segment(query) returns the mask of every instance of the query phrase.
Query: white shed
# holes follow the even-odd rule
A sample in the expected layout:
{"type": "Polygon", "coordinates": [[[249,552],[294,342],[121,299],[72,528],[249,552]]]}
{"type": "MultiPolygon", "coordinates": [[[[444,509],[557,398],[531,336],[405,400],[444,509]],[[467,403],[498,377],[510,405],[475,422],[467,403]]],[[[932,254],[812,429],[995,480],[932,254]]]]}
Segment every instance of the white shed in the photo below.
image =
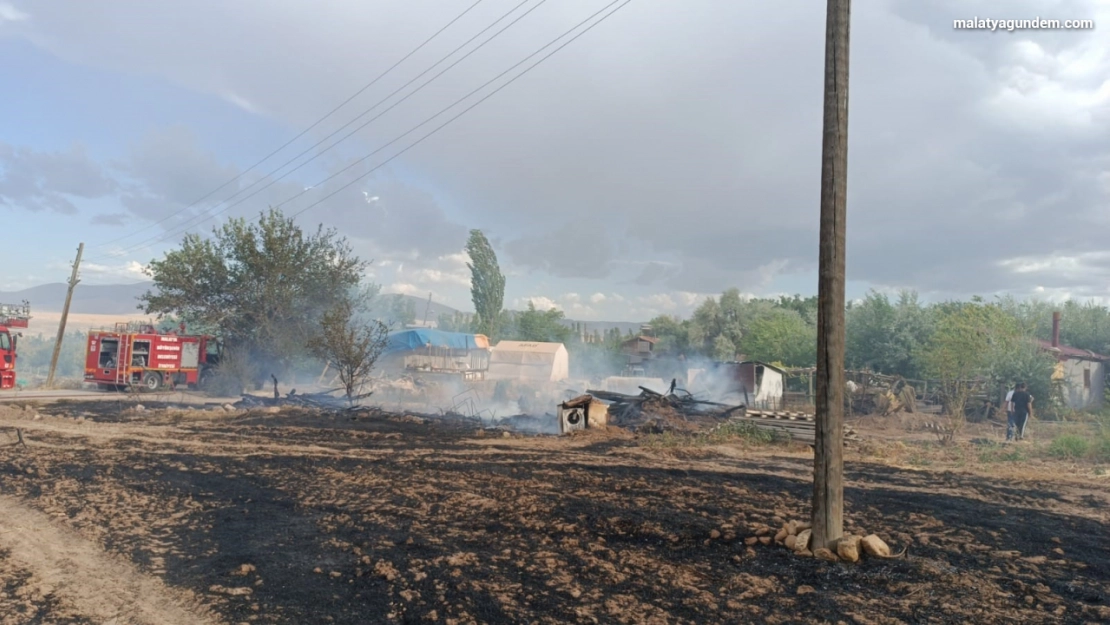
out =
{"type": "Polygon", "coordinates": [[[569,377],[569,355],[563,343],[509,341],[504,339],[491,349],[486,379],[495,380],[561,381],[569,377]]]}

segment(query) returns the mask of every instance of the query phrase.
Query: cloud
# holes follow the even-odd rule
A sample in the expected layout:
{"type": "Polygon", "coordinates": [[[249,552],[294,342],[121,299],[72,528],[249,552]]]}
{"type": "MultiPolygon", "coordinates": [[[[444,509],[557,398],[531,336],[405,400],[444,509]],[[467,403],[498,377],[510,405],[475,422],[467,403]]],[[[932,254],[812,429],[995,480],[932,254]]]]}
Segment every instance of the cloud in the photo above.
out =
{"type": "MultiPolygon", "coordinates": [[[[137,280],[146,281],[150,279],[143,269],[147,266],[137,261],[132,260],[116,264],[111,264],[91,262],[83,262],[80,269],[82,276],[90,279],[90,281],[99,283],[123,281],[132,282],[137,280]]],[[[56,268],[62,269],[62,265],[56,268]]]]}
{"type": "MultiPolygon", "coordinates": [[[[506,275],[531,283],[519,293],[609,292],[629,260],[654,259],[628,275],[626,293],[639,310],[682,309],[679,293],[714,293],[731,286],[756,293],[786,276],[807,276],[816,269],[820,171],[824,12],[801,0],[766,3],[682,3],[640,0],[390,165],[305,214],[308,220],[324,219],[383,258],[404,259],[425,283],[452,274],[436,260],[457,251],[470,227],[482,227],[502,251],[506,275]],[[363,191],[381,200],[367,205],[363,191]]],[[[852,281],[958,294],[1067,286],[1072,292],[1097,291],[1099,278],[1058,263],[1038,272],[1022,271],[1010,259],[1044,258],[1064,250],[1077,258],[1104,250],[1110,195],[1110,50],[1100,30],[997,33],[953,30],[953,18],[999,10],[986,0],[889,1],[861,4],[853,14],[851,121],[848,194],[848,270],[852,281]]],[[[70,62],[159,77],[300,129],[393,62],[430,33],[427,17],[441,2],[414,0],[390,12],[364,3],[337,3],[324,10],[297,3],[197,1],[186,11],[168,11],[163,3],[117,0],[109,10],[87,3],[40,0],[21,31],[29,40],[70,62]]],[[[344,154],[368,152],[393,139],[596,9],[585,0],[550,3],[364,131],[344,154]]],[[[172,214],[236,167],[179,135],[165,137],[132,174],[136,188],[125,193],[127,210],[149,219],[172,214]]],[[[487,24],[504,8],[480,6],[371,93],[365,94],[319,130],[328,133],[487,24]]],[[[1019,0],[1005,5],[1010,14],[1110,21],[1110,6],[1094,0],[1019,0]]],[[[334,182],[350,182],[421,135],[417,132],[334,182]]],[[[315,182],[305,174],[257,202],[282,201],[315,182]]],[[[287,207],[298,211],[335,189],[313,189],[287,207]]],[[[73,210],[61,195],[38,200],[38,210],[73,210]]],[[[332,155],[318,166],[334,173],[351,160],[332,155]]]]}
{"type": "Polygon", "coordinates": [[[0,2],[0,25],[6,22],[15,22],[27,20],[30,16],[26,13],[19,10],[8,2],[0,2]]]}
{"type": "Polygon", "coordinates": [[[611,273],[614,248],[603,232],[584,233],[572,224],[568,223],[556,230],[526,234],[508,242],[506,248],[512,261],[519,266],[540,270],[559,277],[574,278],[605,278],[611,273]]]}
{"type": "Polygon", "coordinates": [[[100,165],[88,155],[83,145],[74,142],[67,150],[55,151],[45,151],[23,146],[15,146],[0,142],[0,204],[37,212],[45,210],[65,214],[75,214],[78,209],[70,198],[93,199],[105,197],[115,190],[116,185],[100,165]]]}
{"type": "Polygon", "coordinates": [[[103,225],[120,226],[126,224],[129,216],[128,213],[117,212],[115,213],[102,213],[94,215],[90,219],[89,223],[95,225],[103,225]]]}

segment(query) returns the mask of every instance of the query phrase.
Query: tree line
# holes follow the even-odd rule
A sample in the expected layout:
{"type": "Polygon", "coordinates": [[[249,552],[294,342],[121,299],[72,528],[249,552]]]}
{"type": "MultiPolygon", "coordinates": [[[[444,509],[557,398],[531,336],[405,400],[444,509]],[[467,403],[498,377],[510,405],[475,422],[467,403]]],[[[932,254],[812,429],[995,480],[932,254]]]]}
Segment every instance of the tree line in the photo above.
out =
{"type": "MultiPolygon", "coordinates": [[[[372,367],[392,330],[414,322],[417,314],[411,298],[380,296],[379,287],[363,278],[370,263],[359,258],[342,235],[322,227],[306,232],[278,210],[270,210],[253,221],[234,219],[213,229],[209,236],[187,235],[179,246],[147,266],[154,287],[140,298],[139,308],[171,327],[185,321],[191,332],[219,335],[225,348],[222,368],[238,383],[260,385],[272,372],[286,377],[296,373],[318,372],[322,362],[340,373],[349,391],[372,367]]],[[[1052,303],[1005,298],[923,303],[914,292],[904,291],[893,296],[875,291],[847,305],[847,367],[916,379],[942,380],[954,403],[967,393],[967,380],[987,380],[995,384],[1021,379],[1028,382],[1036,395],[1047,398],[1054,359],[1033,342],[1051,337],[1052,303]]],[[[687,319],[663,315],[650,320],[658,354],[684,360],[758,360],[787,367],[813,367],[816,359],[817,297],[747,298],[734,288],[703,301],[687,319]]],[[[558,309],[510,311],[504,308],[505,279],[491,244],[480,230],[472,230],[466,243],[474,314],[441,315],[437,321],[442,330],[482,333],[493,339],[564,342],[579,372],[619,372],[624,360],[619,347],[628,336],[615,329],[580,337],[558,309]]],[[[1068,301],[1058,307],[1062,315],[1060,335],[1063,344],[1102,353],[1110,353],[1110,309],[1096,304],[1068,301]]],[[[37,368],[53,341],[27,339],[21,344],[21,364],[37,368]]],[[[80,373],[80,340],[68,336],[59,374],[80,373]]]]}

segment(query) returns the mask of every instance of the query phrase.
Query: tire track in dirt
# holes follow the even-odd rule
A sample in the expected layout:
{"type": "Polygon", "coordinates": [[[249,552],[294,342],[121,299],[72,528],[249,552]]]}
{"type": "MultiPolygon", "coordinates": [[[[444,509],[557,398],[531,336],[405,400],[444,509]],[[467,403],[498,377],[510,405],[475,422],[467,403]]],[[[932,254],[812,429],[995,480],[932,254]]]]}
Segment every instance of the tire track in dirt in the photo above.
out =
{"type": "Polygon", "coordinates": [[[36,583],[67,608],[92,622],[108,625],[216,625],[220,623],[184,593],[168,587],[159,580],[143,574],[130,564],[105,552],[94,543],[56,525],[45,515],[21,504],[17,499],[0,495],[0,549],[8,552],[10,559],[31,573],[36,583]]]}

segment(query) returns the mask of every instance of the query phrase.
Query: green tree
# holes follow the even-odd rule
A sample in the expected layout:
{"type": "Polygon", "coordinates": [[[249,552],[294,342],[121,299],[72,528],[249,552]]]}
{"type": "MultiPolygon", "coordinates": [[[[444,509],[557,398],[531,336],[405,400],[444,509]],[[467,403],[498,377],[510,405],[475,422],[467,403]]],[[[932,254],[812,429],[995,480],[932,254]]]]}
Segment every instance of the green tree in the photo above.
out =
{"type": "Polygon", "coordinates": [[[1018,322],[998,305],[982,303],[981,297],[969,303],[953,302],[937,305],[940,313],[935,331],[920,352],[921,364],[926,374],[940,381],[946,410],[953,419],[962,421],[967,398],[979,384],[998,377],[1000,365],[1021,347],[1023,339],[1018,322]]]}
{"type": "Polygon", "coordinates": [[[332,308],[324,312],[320,324],[320,330],[310,341],[309,346],[313,353],[337,371],[349,402],[353,403],[356,391],[370,373],[389,340],[389,326],[381,320],[359,319],[358,308],[362,301],[354,297],[339,298],[332,308]]]}
{"type": "Polygon", "coordinates": [[[887,295],[871,291],[861,304],[850,306],[846,313],[846,365],[853,369],[868,369],[886,374],[899,375],[909,378],[917,378],[923,374],[917,354],[929,339],[934,327],[932,310],[922,307],[915,292],[907,291],[900,292],[896,302],[892,303],[887,295]]]}
{"type": "Polygon", "coordinates": [[[717,336],[714,340],[712,354],[714,359],[718,361],[734,361],[737,357],[737,349],[735,344],[726,336],[722,334],[717,336]]]}
{"type": "Polygon", "coordinates": [[[470,332],[473,328],[473,315],[457,311],[451,314],[443,313],[439,315],[437,322],[437,328],[447,332],[470,332]]]}
{"type": "Polygon", "coordinates": [[[664,315],[654,318],[650,322],[653,334],[659,341],[655,348],[656,352],[675,354],[687,354],[690,350],[689,330],[690,322],[671,316],[664,315]]]}
{"type": "Polygon", "coordinates": [[[497,337],[502,315],[505,284],[505,278],[500,270],[496,255],[485,235],[479,229],[470,230],[470,235],[465,249],[470,259],[467,265],[471,273],[471,294],[476,313],[476,331],[493,339],[497,337]]]}
{"type": "Polygon", "coordinates": [[[516,340],[536,342],[557,342],[566,343],[570,338],[573,331],[563,323],[564,317],[564,312],[555,308],[544,311],[537,310],[533,303],[529,301],[528,310],[518,313],[515,318],[515,322],[512,334],[516,340]]]}
{"type": "MultiPolygon", "coordinates": [[[[318,332],[323,315],[358,287],[366,264],[354,255],[346,239],[320,225],[314,233],[307,233],[277,209],[272,209],[254,222],[236,218],[214,229],[208,239],[195,234],[186,235],[179,249],[168,251],[161,260],[152,260],[147,271],[155,286],[140,298],[146,314],[173,315],[218,329],[226,349],[240,361],[258,364],[275,363],[285,375],[298,359],[310,356],[309,343],[318,332]]],[[[273,371],[256,371],[262,379],[273,371]]]]}
{"type": "Polygon", "coordinates": [[[740,347],[746,358],[772,363],[777,362],[787,366],[802,367],[814,366],[816,362],[816,327],[807,323],[795,308],[778,308],[755,319],[741,341],[740,347]]]}

